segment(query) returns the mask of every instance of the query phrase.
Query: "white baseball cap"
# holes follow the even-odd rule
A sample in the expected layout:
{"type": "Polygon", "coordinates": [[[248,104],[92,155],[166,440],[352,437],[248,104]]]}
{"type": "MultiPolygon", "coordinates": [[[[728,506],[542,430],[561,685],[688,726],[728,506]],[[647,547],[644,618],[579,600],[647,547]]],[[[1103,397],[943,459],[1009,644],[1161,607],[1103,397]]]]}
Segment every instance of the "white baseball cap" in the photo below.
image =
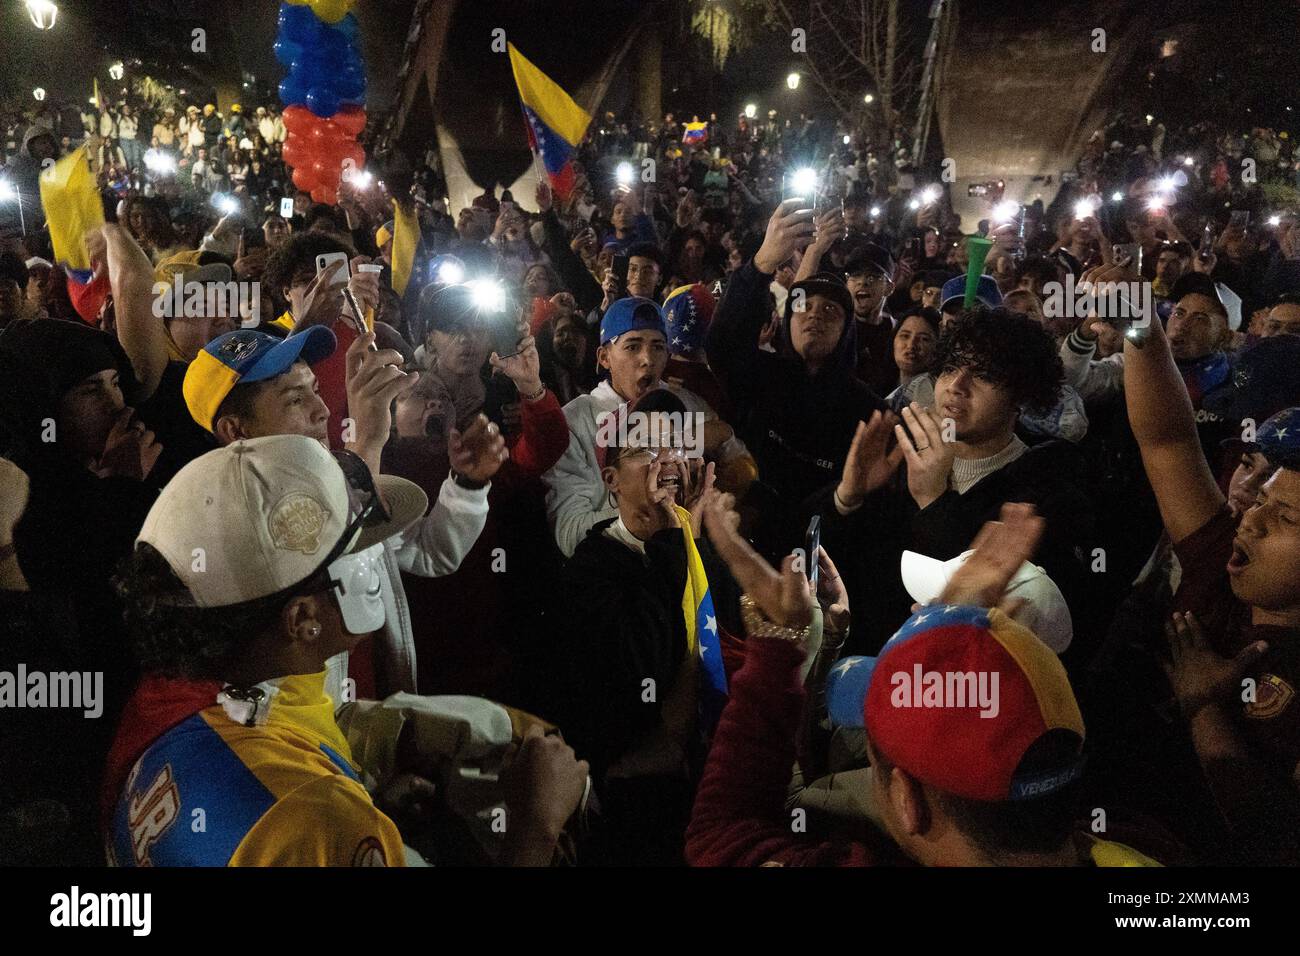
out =
{"type": "MultiPolygon", "coordinates": [[[[1013,620],[1028,628],[1054,652],[1060,655],[1067,649],[1073,638],[1072,620],[1068,607],[1059,589],[1041,567],[1026,561],[1010,582],[1005,593],[1005,598],[1022,598],[1025,603],[1012,616],[1013,620]]],[[[903,551],[900,563],[902,581],[912,599],[923,606],[936,602],[956,571],[975,551],[970,550],[945,562],[910,551],[903,551]]]]}
{"type": "Polygon", "coordinates": [[[405,530],[421,518],[429,506],[425,493],[415,483],[392,476],[371,477],[362,460],[343,452],[338,460],[315,439],[298,435],[278,435],[238,441],[192,460],[165,486],[149,512],[137,541],[156,548],[202,608],[238,604],[275,594],[303,581],[343,554],[361,552],[405,530]],[[370,505],[377,489],[381,507],[370,505]]]}

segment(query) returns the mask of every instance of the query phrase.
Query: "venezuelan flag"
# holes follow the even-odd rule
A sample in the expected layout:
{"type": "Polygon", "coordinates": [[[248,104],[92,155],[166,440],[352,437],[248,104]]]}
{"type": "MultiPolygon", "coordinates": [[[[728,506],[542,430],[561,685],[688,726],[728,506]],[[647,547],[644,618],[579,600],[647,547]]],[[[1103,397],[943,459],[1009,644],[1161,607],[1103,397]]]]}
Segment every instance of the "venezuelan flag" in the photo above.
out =
{"type": "Polygon", "coordinates": [[[591,116],[573,101],[567,93],[526,58],[511,42],[507,47],[527,125],[530,148],[540,157],[554,193],[562,200],[567,199],[574,186],[572,159],[575,148],[580,144],[591,121],[591,116]]]}
{"type": "Polygon", "coordinates": [[[56,260],[65,266],[68,277],[68,292],[75,309],[85,321],[94,323],[109,291],[109,282],[106,270],[95,278],[85,240],[86,233],[104,224],[103,204],[88,163],[88,147],[84,144],[40,174],[40,193],[56,260]]]}
{"type": "Polygon", "coordinates": [[[721,636],[704,566],[693,537],[690,512],[679,506],[674,506],[679,518],[684,536],[687,559],[687,580],[683,596],[683,608],[687,637],[687,654],[698,655],[701,666],[699,670],[698,707],[703,733],[711,736],[727,700],[727,682],[721,647],[721,636]]]}
{"type": "Polygon", "coordinates": [[[692,121],[684,124],[683,143],[699,146],[704,144],[708,141],[707,123],[700,121],[692,121]]]}

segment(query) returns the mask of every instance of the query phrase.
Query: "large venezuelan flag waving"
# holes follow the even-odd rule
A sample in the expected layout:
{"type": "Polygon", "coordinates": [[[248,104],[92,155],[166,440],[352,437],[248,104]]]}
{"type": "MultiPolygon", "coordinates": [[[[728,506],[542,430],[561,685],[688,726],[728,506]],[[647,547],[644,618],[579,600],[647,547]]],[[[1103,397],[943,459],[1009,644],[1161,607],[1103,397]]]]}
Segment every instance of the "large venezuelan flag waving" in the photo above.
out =
{"type": "Polygon", "coordinates": [[[580,144],[592,119],[565,91],[526,58],[510,42],[508,50],[527,125],[530,148],[541,158],[554,193],[562,200],[569,198],[574,184],[572,159],[575,148],[580,144]]]}

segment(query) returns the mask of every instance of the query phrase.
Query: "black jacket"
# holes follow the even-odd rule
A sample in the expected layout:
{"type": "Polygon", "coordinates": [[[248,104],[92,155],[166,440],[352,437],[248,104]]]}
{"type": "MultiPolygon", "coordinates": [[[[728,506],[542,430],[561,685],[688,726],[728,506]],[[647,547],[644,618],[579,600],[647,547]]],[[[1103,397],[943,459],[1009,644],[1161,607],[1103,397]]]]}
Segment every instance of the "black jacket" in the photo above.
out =
{"type": "Polygon", "coordinates": [[[1034,558],[1059,587],[1071,611],[1075,633],[1066,661],[1086,658],[1096,646],[1101,608],[1096,598],[1101,577],[1091,571],[1095,538],[1093,507],[1073,479],[1081,471],[1077,450],[1066,441],[1051,441],[1027,450],[1021,457],[979,481],[962,495],[951,489],[921,510],[907,491],[905,465],[892,483],[868,498],[861,509],[846,517],[840,515],[828,495],[823,510],[824,544],[844,576],[854,615],[853,652],[873,653],[908,616],[912,602],[901,584],[899,565],[902,552],[908,550],[945,561],[966,551],[985,522],[997,519],[1004,503],[1032,503],[1047,525],[1034,558]]]}
{"type": "MultiPolygon", "coordinates": [[[[686,653],[686,633],[682,602],[687,574],[686,552],[682,532],[677,527],[663,530],[647,541],[644,556],[604,533],[614,518],[595,524],[562,571],[560,585],[549,615],[548,635],[533,666],[529,706],[557,724],[580,758],[590,760],[596,780],[642,736],[661,720],[661,708],[677,678],[686,653]],[[643,700],[646,679],[655,681],[654,701],[643,700]]],[[[704,538],[697,540],[716,610],[722,625],[737,635],[738,597],[736,586],[704,538]]]]}
{"type": "Polygon", "coordinates": [[[885,405],[879,397],[855,377],[856,332],[850,316],[833,356],[812,376],[790,343],[788,311],[775,339],[776,354],[759,349],[758,335],[771,316],[769,289],[772,276],[758,272],[751,260],[733,273],[710,326],[707,339],[708,360],[736,411],[734,425],[758,463],[760,482],[773,496],[764,518],[763,540],[768,554],[793,546],[809,515],[817,509],[816,497],[838,482],[857,424],[885,405]]]}

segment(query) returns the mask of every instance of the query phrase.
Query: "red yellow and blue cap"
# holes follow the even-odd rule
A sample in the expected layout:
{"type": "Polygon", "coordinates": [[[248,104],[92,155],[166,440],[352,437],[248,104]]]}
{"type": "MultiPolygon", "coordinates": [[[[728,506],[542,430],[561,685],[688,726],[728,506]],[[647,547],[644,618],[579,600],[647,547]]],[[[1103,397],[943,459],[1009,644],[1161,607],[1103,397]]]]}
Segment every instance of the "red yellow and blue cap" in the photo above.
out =
{"type": "Polygon", "coordinates": [[[665,299],[663,308],[669,352],[673,354],[687,353],[704,346],[705,337],[714,313],[716,301],[703,282],[677,287],[665,299]]]}
{"type": "Polygon", "coordinates": [[[1078,705],[1059,657],[1031,632],[999,610],[960,605],[931,605],[915,613],[884,647],[878,657],[847,657],[833,666],[826,685],[827,709],[833,723],[865,728],[875,751],[916,779],[952,795],[978,801],[1000,802],[1030,799],[1058,791],[1082,775],[1085,728],[1078,705]],[[1063,730],[1079,738],[1074,757],[1060,765],[1026,772],[1020,768],[1028,752],[1046,735],[1063,730]]]}
{"type": "Polygon", "coordinates": [[[182,390],[190,414],[199,425],[209,431],[213,430],[218,409],[237,384],[268,380],[286,372],[299,360],[314,364],[329,356],[336,349],[336,340],[332,331],[322,326],[314,326],[283,339],[251,329],[241,329],[221,335],[208,344],[188,366],[182,390]]]}

